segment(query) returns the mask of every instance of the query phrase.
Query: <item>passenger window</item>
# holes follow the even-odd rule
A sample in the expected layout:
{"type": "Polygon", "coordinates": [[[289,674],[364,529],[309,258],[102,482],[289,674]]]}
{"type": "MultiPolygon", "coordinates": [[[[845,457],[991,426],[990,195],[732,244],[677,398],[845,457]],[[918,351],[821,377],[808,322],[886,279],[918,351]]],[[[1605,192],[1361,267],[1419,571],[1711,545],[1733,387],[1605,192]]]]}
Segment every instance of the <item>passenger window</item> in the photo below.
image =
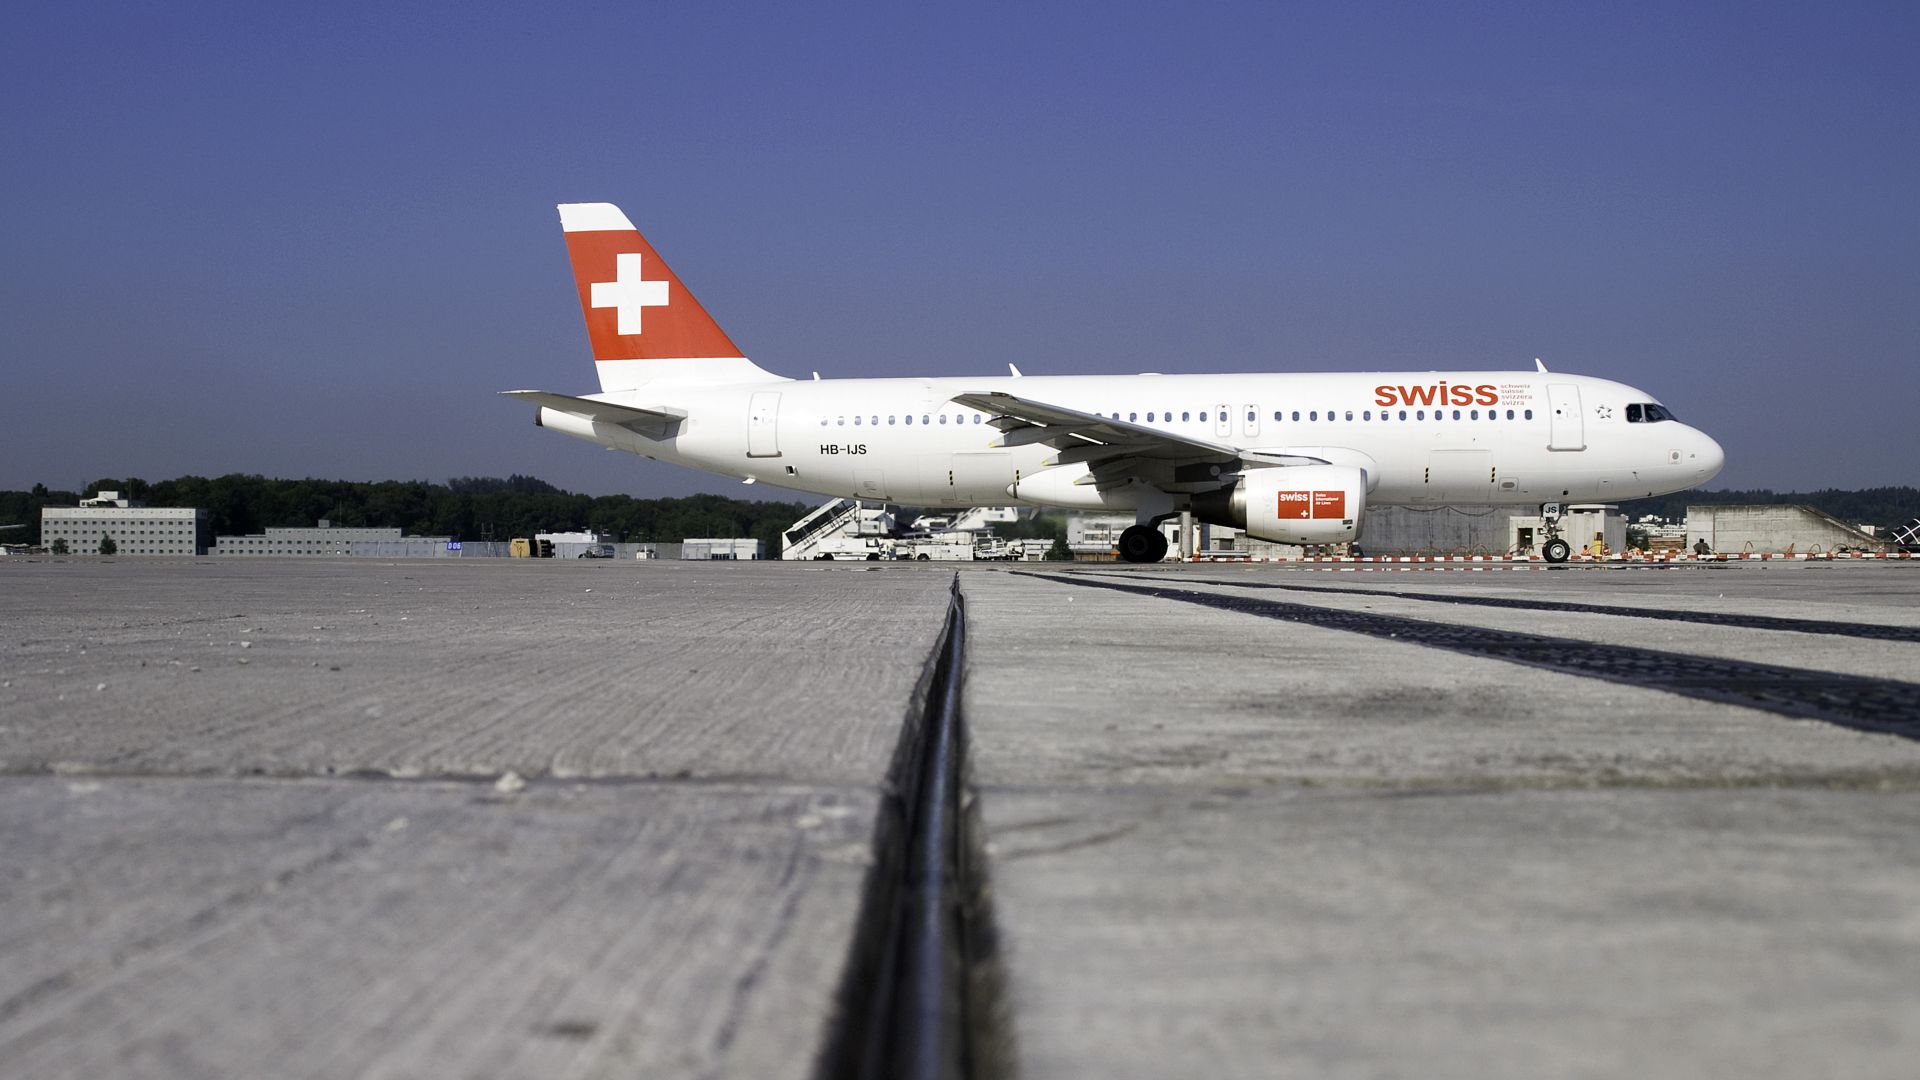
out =
{"type": "Polygon", "coordinates": [[[1533,419],[1533,410],[1529,409],[1524,410],[1524,419],[1530,420],[1533,419]]]}
{"type": "Polygon", "coordinates": [[[846,421],[844,416],[836,417],[836,426],[845,426],[846,421]]]}
{"type": "Polygon", "coordinates": [[[1452,415],[1454,420],[1458,420],[1462,418],[1461,410],[1455,409],[1452,415]]]}
{"type": "Polygon", "coordinates": [[[983,415],[976,413],[973,417],[973,423],[977,425],[983,423],[983,415]]]}
{"type": "Polygon", "coordinates": [[[939,415],[939,423],[944,426],[948,421],[948,415],[943,413],[939,415]]]}
{"type": "Polygon", "coordinates": [[[1181,417],[1182,421],[1185,422],[1190,421],[1190,412],[1186,411],[1183,411],[1181,417]]]}
{"type": "Polygon", "coordinates": [[[1370,410],[1364,410],[1362,413],[1362,420],[1371,420],[1372,418],[1370,410]]]}
{"type": "Polygon", "coordinates": [[[1154,422],[1156,413],[1150,410],[1146,415],[1146,421],[1150,423],[1154,422]]]}
{"type": "Polygon", "coordinates": [[[1301,418],[1301,414],[1298,410],[1292,411],[1292,420],[1295,422],[1299,422],[1301,418]]]}
{"type": "Polygon", "coordinates": [[[1318,417],[1317,410],[1309,411],[1308,415],[1309,421],[1317,421],[1318,417]]]}
{"type": "Polygon", "coordinates": [[[1479,420],[1479,411],[1476,409],[1470,411],[1469,419],[1479,420]]]}
{"type": "Polygon", "coordinates": [[[1398,419],[1404,422],[1407,418],[1407,413],[1404,409],[1398,411],[1398,419]]]}
{"type": "Polygon", "coordinates": [[[894,426],[896,422],[896,416],[892,415],[888,415],[887,422],[889,426],[894,426]]]}
{"type": "Polygon", "coordinates": [[[1276,409],[1273,415],[1273,420],[1276,422],[1283,420],[1282,411],[1276,409]]]}
{"type": "Polygon", "coordinates": [[[1511,420],[1515,418],[1514,410],[1508,408],[1505,415],[1506,419],[1511,420]]]}
{"type": "Polygon", "coordinates": [[[1354,414],[1352,410],[1347,410],[1345,413],[1345,419],[1350,422],[1354,419],[1354,414]]]}
{"type": "Polygon", "coordinates": [[[861,426],[862,422],[862,418],[856,415],[853,419],[854,426],[861,426]]]}

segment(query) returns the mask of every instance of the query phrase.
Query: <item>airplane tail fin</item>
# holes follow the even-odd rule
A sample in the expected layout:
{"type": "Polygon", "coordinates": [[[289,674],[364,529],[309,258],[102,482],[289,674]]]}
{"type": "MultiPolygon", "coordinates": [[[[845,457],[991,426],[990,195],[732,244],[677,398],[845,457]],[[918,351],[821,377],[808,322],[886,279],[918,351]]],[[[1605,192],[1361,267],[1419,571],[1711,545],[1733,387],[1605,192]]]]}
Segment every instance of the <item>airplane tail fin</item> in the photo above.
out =
{"type": "Polygon", "coordinates": [[[778,380],[746,358],[617,206],[609,203],[570,203],[558,207],[602,391],[627,390],[664,383],[717,384],[778,380]]]}

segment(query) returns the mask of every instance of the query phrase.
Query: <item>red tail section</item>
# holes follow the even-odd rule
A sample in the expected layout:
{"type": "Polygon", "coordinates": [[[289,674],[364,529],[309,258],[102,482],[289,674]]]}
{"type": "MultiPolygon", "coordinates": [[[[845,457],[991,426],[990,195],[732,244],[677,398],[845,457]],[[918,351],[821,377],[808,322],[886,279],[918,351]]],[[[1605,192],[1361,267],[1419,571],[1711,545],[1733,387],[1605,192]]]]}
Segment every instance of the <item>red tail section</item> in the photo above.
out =
{"type": "Polygon", "coordinates": [[[745,357],[618,208],[608,203],[560,204],[559,210],[595,361],[741,358],[745,357]]]}

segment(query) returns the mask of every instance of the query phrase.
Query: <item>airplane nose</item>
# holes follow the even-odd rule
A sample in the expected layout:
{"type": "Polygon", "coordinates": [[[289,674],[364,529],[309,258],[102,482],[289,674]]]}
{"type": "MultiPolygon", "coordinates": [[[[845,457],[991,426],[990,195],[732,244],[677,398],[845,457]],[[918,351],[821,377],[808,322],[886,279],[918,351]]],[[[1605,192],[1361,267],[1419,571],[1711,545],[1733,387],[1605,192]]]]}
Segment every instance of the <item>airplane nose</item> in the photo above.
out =
{"type": "Polygon", "coordinates": [[[1725,459],[1723,449],[1715,440],[1703,433],[1696,431],[1699,445],[1693,455],[1695,467],[1699,475],[1698,483],[1703,483],[1717,475],[1723,468],[1725,459]]]}

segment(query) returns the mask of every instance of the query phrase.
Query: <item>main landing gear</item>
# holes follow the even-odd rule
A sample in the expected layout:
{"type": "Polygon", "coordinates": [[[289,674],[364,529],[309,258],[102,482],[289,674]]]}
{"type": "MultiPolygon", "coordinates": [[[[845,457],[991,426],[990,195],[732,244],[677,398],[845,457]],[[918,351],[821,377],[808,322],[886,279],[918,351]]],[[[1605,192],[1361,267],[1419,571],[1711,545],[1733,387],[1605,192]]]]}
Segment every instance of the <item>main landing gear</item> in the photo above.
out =
{"type": "Polygon", "coordinates": [[[1549,564],[1565,563],[1569,560],[1572,550],[1570,544],[1560,536],[1559,524],[1561,516],[1561,505],[1557,503],[1547,503],[1542,506],[1542,515],[1543,528],[1547,538],[1542,546],[1542,555],[1549,564]]]}
{"type": "Polygon", "coordinates": [[[1136,524],[1124,530],[1117,541],[1121,560],[1131,563],[1153,563],[1163,560],[1168,550],[1168,541],[1157,527],[1136,524]]]}

